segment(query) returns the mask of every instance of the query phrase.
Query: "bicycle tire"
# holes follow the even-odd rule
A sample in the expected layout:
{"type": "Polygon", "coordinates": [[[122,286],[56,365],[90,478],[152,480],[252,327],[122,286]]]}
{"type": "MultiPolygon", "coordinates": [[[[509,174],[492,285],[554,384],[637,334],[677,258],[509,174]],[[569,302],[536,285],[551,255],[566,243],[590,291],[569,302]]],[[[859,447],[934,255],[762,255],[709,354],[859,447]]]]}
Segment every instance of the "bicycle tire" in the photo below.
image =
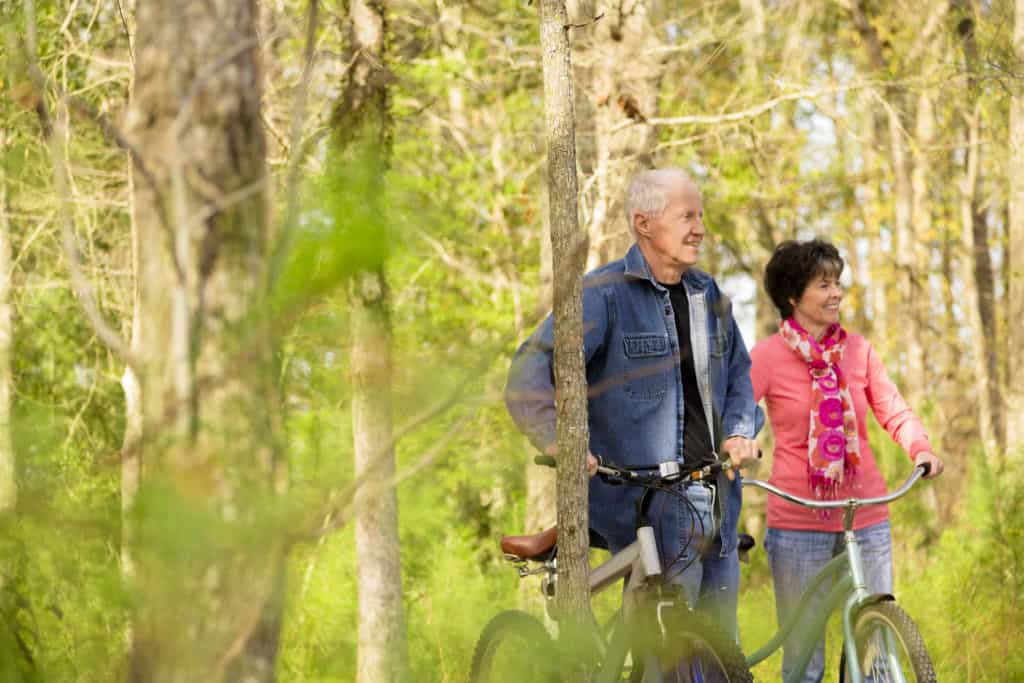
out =
{"type": "Polygon", "coordinates": [[[557,663],[554,657],[553,641],[540,621],[531,615],[516,609],[499,613],[488,622],[477,641],[471,665],[469,683],[491,683],[527,681],[541,683],[555,683],[557,679],[557,663]]]}
{"type": "Polygon", "coordinates": [[[688,609],[673,609],[665,615],[665,636],[656,650],[663,669],[663,677],[666,683],[684,683],[706,681],[737,683],[753,683],[753,677],[745,658],[734,638],[728,635],[717,622],[707,615],[688,609]]]}
{"type": "MultiPolygon", "coordinates": [[[[915,681],[919,683],[935,683],[936,677],[931,660],[919,630],[909,615],[894,603],[887,601],[865,606],[856,616],[854,622],[854,635],[861,661],[861,671],[866,676],[871,675],[874,681],[890,680],[882,660],[876,654],[886,646],[880,640],[885,633],[890,633],[898,651],[892,654],[903,677],[898,680],[915,681]]],[[[844,648],[840,661],[839,681],[844,683],[849,679],[844,648]]]]}

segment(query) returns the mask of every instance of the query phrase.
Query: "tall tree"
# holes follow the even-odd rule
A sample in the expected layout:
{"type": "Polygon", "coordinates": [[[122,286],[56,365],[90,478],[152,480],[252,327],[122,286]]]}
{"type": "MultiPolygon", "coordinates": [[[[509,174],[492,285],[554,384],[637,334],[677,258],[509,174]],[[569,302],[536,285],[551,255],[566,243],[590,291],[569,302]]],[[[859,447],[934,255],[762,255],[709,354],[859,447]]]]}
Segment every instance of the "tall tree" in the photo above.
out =
{"type": "Polygon", "coordinates": [[[272,328],[266,316],[267,223],[265,146],[260,111],[261,86],[255,0],[164,0],[138,4],[133,99],[128,119],[135,148],[144,151],[137,164],[134,217],[138,238],[138,358],[142,421],[140,447],[142,484],[134,513],[138,524],[135,551],[139,597],[131,662],[132,679],[142,681],[231,680],[272,680],[275,668],[284,542],[275,525],[274,503],[284,481],[272,328]]]}
{"type": "MultiPolygon", "coordinates": [[[[11,302],[12,279],[11,238],[8,196],[8,168],[9,132],[4,128],[0,128],[0,175],[0,513],[13,509],[16,499],[15,461],[11,433],[11,401],[13,382],[11,367],[11,350],[13,334],[13,324],[11,302]]],[[[3,571],[0,567],[0,587],[3,583],[3,571]]]]}
{"type": "MultiPolygon", "coordinates": [[[[894,258],[892,265],[898,272],[899,311],[898,316],[902,322],[906,361],[903,386],[911,404],[916,404],[920,389],[924,386],[924,363],[921,336],[921,314],[918,303],[922,298],[922,282],[915,258],[917,240],[913,211],[915,207],[912,182],[913,159],[908,149],[907,131],[911,129],[908,119],[908,93],[903,86],[889,86],[882,99],[888,130],[890,161],[895,189],[894,204],[894,258]]],[[[866,0],[849,0],[848,6],[854,26],[868,55],[869,64],[876,74],[892,73],[896,67],[887,55],[884,43],[868,12],[866,0]]]]}
{"type": "MultiPolygon", "coordinates": [[[[123,574],[130,578],[135,575],[131,549],[135,542],[135,519],[132,514],[139,488],[142,470],[140,452],[142,441],[144,421],[138,370],[126,363],[120,382],[125,400],[125,425],[121,448],[121,561],[123,574]]],[[[135,212],[131,210],[129,218],[129,262],[131,277],[131,316],[129,338],[129,348],[132,356],[138,358],[141,352],[141,326],[138,276],[140,247],[135,220],[135,212]]],[[[122,16],[129,55],[133,55],[134,1],[128,7],[128,14],[122,16]],[[129,29],[129,16],[133,23],[129,29]]],[[[134,184],[136,172],[132,164],[128,164],[128,199],[130,207],[134,206],[134,184]]],[[[130,82],[128,97],[130,107],[132,86],[130,82]]]]}
{"type": "MultiPolygon", "coordinates": [[[[1007,388],[1007,405],[1015,408],[1007,411],[1007,445],[1013,450],[1024,449],[1024,412],[1018,408],[1024,404],[1024,360],[1016,351],[1024,342],[1024,327],[1021,323],[1024,318],[1024,95],[1018,83],[1014,83],[1010,98],[1009,145],[1009,166],[1007,170],[1007,179],[1009,187],[1008,230],[1009,234],[1006,266],[1009,270],[1008,313],[1007,317],[1009,342],[1005,348],[1009,349],[1007,388]]],[[[1013,54],[1017,65],[1024,64],[1024,0],[1016,0],[1014,6],[1013,54]]]]}
{"type": "Polygon", "coordinates": [[[384,5],[380,0],[352,0],[349,5],[350,44],[354,59],[345,88],[334,114],[334,141],[343,161],[367,178],[365,203],[370,209],[359,228],[375,230],[381,235],[382,248],[370,252],[354,277],[349,291],[352,317],[350,366],[356,477],[364,482],[355,495],[355,524],[359,621],[357,683],[383,683],[398,680],[405,664],[405,643],[402,599],[397,494],[392,482],[395,470],[391,394],[392,356],[389,289],[385,273],[390,233],[385,210],[383,174],[389,162],[392,124],[389,108],[387,57],[387,29],[384,5]]]}
{"type": "Polygon", "coordinates": [[[659,115],[659,90],[668,60],[659,29],[658,4],[644,0],[626,6],[621,4],[599,9],[594,0],[572,0],[567,6],[573,28],[571,38],[574,84],[574,103],[578,166],[580,173],[579,221],[589,241],[587,267],[592,268],[621,256],[632,241],[632,235],[623,218],[625,185],[637,171],[652,166],[659,131],[649,120],[659,115]]]}
{"type": "Polygon", "coordinates": [[[963,268],[964,291],[972,341],[972,353],[980,419],[980,436],[988,454],[1001,452],[1003,447],[1002,410],[996,353],[997,347],[994,279],[990,253],[987,213],[984,209],[979,189],[983,167],[980,141],[983,115],[977,73],[979,62],[974,10],[969,0],[958,0],[956,28],[963,52],[962,60],[966,94],[962,115],[965,147],[964,173],[961,183],[961,221],[964,247],[963,268]]]}
{"type": "MultiPolygon", "coordinates": [[[[583,354],[582,277],[586,254],[586,239],[578,224],[575,130],[571,57],[568,36],[568,16],[564,0],[540,0],[540,22],[548,166],[548,189],[552,248],[556,430],[559,463],[556,483],[559,537],[559,590],[556,597],[559,614],[566,628],[562,635],[580,639],[590,622],[589,590],[587,457],[589,440],[585,367],[583,354]]],[[[575,680],[587,680],[591,664],[582,659],[573,663],[575,680]]]]}

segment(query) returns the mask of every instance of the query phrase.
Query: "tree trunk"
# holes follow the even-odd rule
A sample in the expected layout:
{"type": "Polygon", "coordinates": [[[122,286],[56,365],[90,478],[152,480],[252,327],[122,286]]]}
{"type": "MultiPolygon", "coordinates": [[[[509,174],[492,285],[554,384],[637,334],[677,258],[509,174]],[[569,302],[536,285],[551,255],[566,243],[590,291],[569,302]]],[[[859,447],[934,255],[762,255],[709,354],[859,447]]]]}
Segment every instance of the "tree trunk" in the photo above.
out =
{"type": "MultiPolygon", "coordinates": [[[[581,639],[590,622],[588,575],[588,496],[586,462],[589,441],[582,328],[582,277],[587,242],[578,225],[572,70],[567,28],[568,18],[564,0],[540,0],[540,26],[547,139],[549,200],[554,281],[554,356],[558,458],[557,485],[559,540],[559,590],[556,597],[564,637],[581,639]]],[[[588,680],[593,663],[582,659],[573,663],[573,680],[588,680]]]]}
{"type": "Polygon", "coordinates": [[[367,477],[368,485],[360,488],[355,499],[355,530],[359,621],[357,683],[388,683],[399,680],[404,663],[404,630],[398,526],[397,498],[394,486],[377,486],[392,479],[395,471],[395,457],[392,445],[390,329],[387,288],[380,271],[361,273],[353,289],[351,367],[353,431],[355,440],[355,468],[357,477],[367,477]]]}
{"type": "Polygon", "coordinates": [[[138,340],[142,418],[139,458],[145,465],[139,494],[136,565],[138,598],[130,676],[137,681],[273,680],[281,604],[278,599],[284,544],[269,503],[279,494],[283,479],[280,420],[272,333],[263,303],[267,249],[266,169],[254,0],[163,0],[138,4],[133,100],[127,120],[135,148],[143,151],[145,172],[136,176],[134,219],[138,236],[138,340]]]}
{"type": "Polygon", "coordinates": [[[988,220],[978,192],[981,169],[981,147],[978,143],[982,121],[982,111],[976,74],[979,64],[978,48],[975,33],[974,11],[969,0],[958,2],[961,16],[957,26],[964,53],[964,72],[967,88],[967,104],[972,110],[965,112],[967,159],[962,203],[961,214],[965,231],[970,228],[970,241],[964,244],[970,248],[971,273],[976,298],[969,301],[977,308],[977,321],[972,317],[972,327],[978,325],[974,352],[980,356],[975,359],[975,372],[979,393],[978,402],[981,418],[981,436],[987,452],[1002,454],[1005,446],[997,356],[998,343],[996,323],[994,274],[989,250],[988,220]]]}
{"type": "Polygon", "coordinates": [[[865,237],[877,247],[869,250],[868,259],[869,286],[865,294],[870,311],[870,330],[872,343],[884,359],[888,357],[891,350],[889,328],[890,315],[887,295],[890,289],[883,274],[887,271],[884,266],[885,250],[881,248],[881,232],[882,216],[880,182],[880,174],[875,171],[879,166],[877,150],[879,146],[879,126],[871,96],[865,92],[858,99],[858,108],[864,114],[860,134],[865,141],[862,154],[867,181],[863,185],[864,198],[859,204],[865,237]]]}
{"type": "Polygon", "coordinates": [[[987,361],[990,347],[994,347],[996,339],[987,335],[981,310],[984,304],[977,277],[976,251],[988,247],[976,244],[975,208],[980,161],[979,128],[980,111],[976,110],[965,116],[967,120],[966,143],[966,166],[961,184],[961,218],[962,234],[961,281],[964,307],[966,311],[972,339],[971,357],[973,365],[979,420],[979,437],[989,458],[995,453],[994,407],[991,402],[990,383],[996,379],[989,376],[987,361]]]}
{"type": "MultiPolygon", "coordinates": [[[[934,422],[938,427],[934,442],[947,453],[946,445],[955,443],[955,425],[966,404],[961,401],[952,401],[949,397],[962,395],[963,383],[960,378],[960,368],[964,355],[963,346],[958,335],[950,335],[943,340],[938,357],[941,364],[941,381],[937,388],[938,392],[945,399],[938,402],[934,422]]],[[[942,275],[941,290],[942,308],[941,329],[957,329],[960,324],[957,318],[957,294],[959,288],[955,273],[955,254],[961,253],[961,235],[952,229],[944,229],[943,234],[943,245],[941,253],[941,271],[942,275]]],[[[967,458],[953,458],[945,461],[949,473],[956,472],[957,476],[963,475],[967,466],[967,458]]],[[[949,519],[952,511],[947,505],[942,519],[949,519]]],[[[944,223],[954,222],[943,217],[944,223]]]]}
{"type": "MultiPolygon", "coordinates": [[[[144,417],[142,410],[141,386],[137,373],[127,364],[121,378],[121,384],[125,399],[125,429],[122,441],[121,460],[121,538],[120,554],[122,574],[128,581],[135,577],[133,549],[137,541],[137,521],[133,512],[141,482],[142,470],[140,453],[143,445],[144,417]]],[[[138,281],[138,262],[139,252],[137,231],[133,222],[131,228],[131,268],[133,275],[133,312],[131,326],[130,351],[137,359],[142,354],[141,341],[141,317],[138,281]]],[[[129,642],[132,637],[129,623],[129,642]]]]}
{"type": "Polygon", "coordinates": [[[660,84],[666,69],[666,59],[655,54],[663,39],[653,24],[651,14],[657,3],[639,1],[629,5],[616,5],[606,9],[591,0],[575,0],[570,3],[571,23],[583,26],[572,29],[574,74],[579,80],[573,89],[574,94],[580,191],[577,219],[589,241],[586,268],[592,268],[622,256],[634,238],[625,220],[623,199],[627,182],[639,170],[652,167],[658,130],[646,120],[658,116],[660,84]],[[605,16],[595,22],[594,18],[603,12],[605,16]]]}
{"type": "MultiPolygon", "coordinates": [[[[135,542],[135,520],[132,513],[141,481],[141,465],[140,450],[142,446],[143,418],[139,377],[130,365],[126,366],[121,378],[121,384],[125,399],[125,432],[122,440],[121,463],[121,507],[122,511],[121,546],[122,572],[127,579],[134,578],[134,565],[132,555],[132,548],[135,542]]],[[[134,211],[130,228],[130,264],[132,276],[132,314],[130,344],[130,351],[137,359],[141,354],[141,316],[138,279],[139,249],[138,232],[134,222],[134,211]]],[[[134,205],[134,172],[129,169],[129,204],[134,205]]]]}
{"type": "Polygon", "coordinates": [[[901,336],[904,341],[905,358],[902,387],[910,405],[917,405],[924,384],[923,365],[923,351],[920,339],[920,302],[924,300],[917,278],[915,252],[916,246],[913,207],[912,167],[903,134],[904,126],[898,111],[904,98],[892,98],[887,115],[890,140],[891,163],[895,179],[895,261],[898,272],[897,286],[901,296],[898,316],[901,336]]]}
{"type": "MultiPolygon", "coordinates": [[[[890,158],[895,187],[895,235],[894,246],[897,274],[897,289],[900,299],[894,322],[899,326],[897,331],[905,358],[901,387],[911,405],[917,405],[924,383],[924,368],[920,303],[923,299],[915,255],[917,247],[915,228],[913,181],[913,163],[903,132],[908,129],[906,118],[907,94],[900,88],[890,87],[885,96],[885,113],[888,130],[890,158]]],[[[866,0],[857,0],[850,4],[853,22],[867,52],[872,68],[881,75],[889,68],[878,33],[870,21],[865,8],[866,0]]]]}
{"type": "MultiPolygon", "coordinates": [[[[1024,410],[1019,409],[1024,403],[1024,360],[1018,350],[1024,346],[1024,296],[1024,95],[1018,83],[1011,91],[1010,101],[1008,182],[1009,186],[1008,231],[1009,248],[1005,267],[1009,269],[1009,281],[1007,326],[1009,355],[1008,361],[1006,405],[1014,408],[1006,411],[1007,425],[1007,445],[1011,452],[1018,453],[1024,450],[1024,410]]],[[[1018,63],[1024,63],[1024,0],[1016,0],[1015,5],[1013,41],[1014,54],[1018,63]]]]}
{"type": "MultiPolygon", "coordinates": [[[[928,308],[932,299],[927,275],[929,271],[928,255],[930,244],[935,241],[932,211],[930,204],[929,188],[934,187],[931,165],[931,150],[935,142],[935,118],[932,93],[925,89],[917,94],[916,117],[912,158],[911,182],[913,229],[908,246],[910,265],[920,288],[912,298],[917,329],[923,328],[921,318],[930,319],[928,308]]],[[[922,386],[933,386],[935,380],[930,365],[924,365],[922,355],[920,366],[914,369],[919,372],[918,379],[922,381],[922,386]]]]}
{"type": "MultiPolygon", "coordinates": [[[[8,164],[7,153],[9,143],[7,131],[0,130],[0,176],[0,514],[14,509],[17,493],[14,455],[11,431],[10,413],[13,382],[10,358],[13,335],[12,309],[10,300],[12,287],[11,238],[7,189],[8,164]]],[[[0,568],[0,588],[4,581],[3,570],[0,568]]]]}
{"type": "Polygon", "coordinates": [[[975,243],[976,236],[974,211],[978,186],[979,153],[978,126],[979,111],[967,115],[967,164],[961,184],[961,221],[963,252],[961,259],[961,281],[964,303],[971,332],[971,354],[978,405],[978,436],[981,440],[987,458],[991,458],[995,453],[993,416],[987,364],[988,348],[994,345],[994,339],[986,337],[981,313],[982,301],[975,264],[977,250],[987,248],[975,243]]]}
{"type": "MultiPolygon", "coordinates": [[[[358,489],[355,500],[355,525],[359,621],[358,640],[357,683],[390,683],[401,678],[406,659],[401,580],[397,493],[391,482],[395,469],[391,397],[391,338],[389,289],[385,278],[386,250],[361,265],[349,290],[352,310],[350,362],[355,463],[355,476],[367,484],[358,489]]],[[[385,214],[383,173],[389,161],[391,126],[387,89],[385,12],[382,3],[371,0],[352,0],[349,5],[350,43],[355,59],[333,120],[335,145],[346,160],[335,162],[365,166],[357,171],[369,178],[369,224],[385,214]]],[[[374,227],[386,233],[386,224],[374,227]]]]}
{"type": "MultiPolygon", "coordinates": [[[[537,466],[531,458],[527,458],[526,482],[525,523],[524,533],[536,533],[555,525],[557,520],[556,485],[556,472],[552,468],[537,466]]],[[[548,207],[548,191],[542,188],[544,206],[543,233],[540,242],[540,276],[536,318],[541,320],[552,308],[553,276],[552,272],[551,213],[548,207]]],[[[523,609],[533,612],[543,610],[544,598],[535,582],[520,581],[519,602],[523,609]]]]}

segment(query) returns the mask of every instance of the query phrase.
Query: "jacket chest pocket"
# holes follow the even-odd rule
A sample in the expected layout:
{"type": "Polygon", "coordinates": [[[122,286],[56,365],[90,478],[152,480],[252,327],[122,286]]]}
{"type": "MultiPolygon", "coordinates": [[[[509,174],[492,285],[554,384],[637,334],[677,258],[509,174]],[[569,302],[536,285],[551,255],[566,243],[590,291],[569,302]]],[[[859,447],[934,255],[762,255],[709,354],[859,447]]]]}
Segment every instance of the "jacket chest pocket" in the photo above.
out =
{"type": "Polygon", "coordinates": [[[667,334],[629,334],[623,337],[625,358],[624,367],[624,389],[627,397],[634,400],[648,401],[662,399],[667,392],[669,374],[675,369],[667,334]]]}
{"type": "Polygon", "coordinates": [[[720,333],[713,336],[709,340],[709,352],[712,357],[717,358],[721,358],[725,356],[728,350],[728,336],[724,333],[720,333]]]}

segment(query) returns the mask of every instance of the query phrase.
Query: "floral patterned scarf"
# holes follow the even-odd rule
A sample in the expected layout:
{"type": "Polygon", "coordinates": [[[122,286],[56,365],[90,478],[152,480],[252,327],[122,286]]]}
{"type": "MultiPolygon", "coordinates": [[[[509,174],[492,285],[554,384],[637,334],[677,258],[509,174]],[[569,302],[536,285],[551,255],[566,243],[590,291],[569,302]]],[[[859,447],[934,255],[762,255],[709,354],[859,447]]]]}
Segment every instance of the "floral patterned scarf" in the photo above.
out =
{"type": "Polygon", "coordinates": [[[837,323],[830,326],[821,341],[817,341],[791,317],[781,322],[780,331],[782,338],[807,365],[811,381],[811,401],[808,442],[808,476],[811,489],[819,499],[835,499],[838,487],[843,481],[845,475],[853,476],[860,462],[856,415],[852,398],[839,364],[845,349],[846,331],[837,323]]]}

